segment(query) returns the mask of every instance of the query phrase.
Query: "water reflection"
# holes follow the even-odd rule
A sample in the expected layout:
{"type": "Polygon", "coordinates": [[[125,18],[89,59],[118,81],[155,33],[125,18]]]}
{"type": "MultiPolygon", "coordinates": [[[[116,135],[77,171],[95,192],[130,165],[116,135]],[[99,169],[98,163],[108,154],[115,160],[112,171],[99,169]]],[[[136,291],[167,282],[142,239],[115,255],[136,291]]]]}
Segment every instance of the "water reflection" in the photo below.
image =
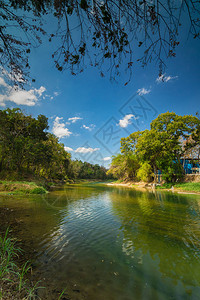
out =
{"type": "Polygon", "coordinates": [[[142,276],[149,276],[150,280],[146,281],[154,286],[155,277],[160,290],[161,288],[169,293],[171,289],[171,296],[175,294],[176,290],[175,286],[178,287],[178,296],[187,297],[187,294],[196,299],[199,292],[200,280],[199,268],[200,248],[200,214],[198,201],[189,201],[187,196],[165,193],[143,193],[131,191],[114,191],[111,195],[113,210],[119,218],[121,222],[121,228],[122,238],[119,233],[119,239],[123,239],[122,246],[122,251],[127,255],[134,259],[137,268],[142,272],[142,276]],[[131,199],[134,198],[134,203],[131,199]]]}
{"type": "Polygon", "coordinates": [[[200,208],[197,196],[187,196],[165,193],[141,192],[128,189],[107,187],[99,185],[89,186],[68,186],[64,189],[55,190],[45,196],[0,196],[0,227],[3,232],[9,223],[15,236],[22,241],[25,252],[25,258],[33,258],[35,267],[34,274],[37,279],[45,279],[44,285],[48,287],[41,297],[43,299],[56,299],[57,290],[61,290],[67,286],[68,296],[72,299],[86,299],[90,300],[111,299],[115,300],[166,299],[198,299],[200,283],[199,263],[200,249],[200,208]]]}

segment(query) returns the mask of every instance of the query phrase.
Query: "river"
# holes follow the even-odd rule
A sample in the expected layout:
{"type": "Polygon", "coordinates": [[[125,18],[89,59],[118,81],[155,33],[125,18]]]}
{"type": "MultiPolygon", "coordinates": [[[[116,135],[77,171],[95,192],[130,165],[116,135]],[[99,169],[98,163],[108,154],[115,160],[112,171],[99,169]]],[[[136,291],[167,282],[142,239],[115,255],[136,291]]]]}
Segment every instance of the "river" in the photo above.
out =
{"type": "Polygon", "coordinates": [[[33,266],[33,279],[42,281],[40,285],[47,287],[39,291],[41,299],[57,300],[61,290],[66,289],[62,299],[113,300],[133,300],[200,299],[200,195],[183,195],[166,192],[144,192],[126,188],[92,184],[87,184],[66,186],[55,190],[45,195],[18,196],[14,195],[0,196],[0,224],[2,233],[9,224],[13,236],[20,240],[24,251],[24,260],[31,258],[33,266]]]}

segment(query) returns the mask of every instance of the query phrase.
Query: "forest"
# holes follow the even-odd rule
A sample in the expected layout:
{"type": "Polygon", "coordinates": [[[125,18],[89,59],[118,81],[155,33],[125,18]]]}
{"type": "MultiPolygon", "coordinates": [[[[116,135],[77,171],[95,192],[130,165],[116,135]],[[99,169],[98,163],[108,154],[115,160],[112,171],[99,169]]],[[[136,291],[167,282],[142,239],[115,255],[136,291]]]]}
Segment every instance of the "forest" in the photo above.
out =
{"type": "Polygon", "coordinates": [[[180,116],[172,112],[161,113],[150,125],[150,130],[147,130],[134,132],[127,137],[121,139],[121,153],[113,156],[110,168],[107,174],[112,174],[115,178],[123,180],[150,182],[148,181],[156,181],[157,175],[160,173],[166,182],[171,182],[182,181],[184,174],[184,160],[188,159],[195,160],[199,166],[200,150],[200,121],[198,112],[196,116],[190,115],[180,116]]]}
{"type": "Polygon", "coordinates": [[[90,163],[79,160],[72,160],[71,155],[64,148],[64,144],[60,143],[58,138],[48,131],[48,119],[43,115],[39,115],[36,119],[29,115],[25,115],[19,108],[9,109],[4,110],[0,110],[0,175],[1,179],[14,179],[32,177],[42,178],[48,181],[63,181],[81,179],[94,179],[105,180],[111,177],[110,175],[106,175],[106,168],[97,164],[94,165],[90,163]]]}
{"type": "Polygon", "coordinates": [[[92,179],[105,180],[114,178],[122,180],[139,181],[149,182],[150,181],[156,181],[157,174],[162,173],[163,179],[167,182],[175,182],[182,179],[184,175],[184,159],[190,158],[199,163],[200,151],[200,120],[198,114],[196,116],[190,115],[181,116],[177,115],[173,112],[167,112],[159,115],[156,119],[151,122],[149,130],[139,131],[134,132],[127,137],[121,139],[121,153],[112,157],[112,160],[109,171],[105,167],[78,160],[72,160],[70,153],[65,150],[64,146],[55,135],[49,132],[48,119],[43,115],[39,115],[36,119],[29,115],[24,114],[19,108],[9,109],[4,110],[0,110],[0,175],[1,179],[9,179],[9,176],[18,178],[18,176],[43,178],[48,181],[64,181],[82,179],[92,179]]]}

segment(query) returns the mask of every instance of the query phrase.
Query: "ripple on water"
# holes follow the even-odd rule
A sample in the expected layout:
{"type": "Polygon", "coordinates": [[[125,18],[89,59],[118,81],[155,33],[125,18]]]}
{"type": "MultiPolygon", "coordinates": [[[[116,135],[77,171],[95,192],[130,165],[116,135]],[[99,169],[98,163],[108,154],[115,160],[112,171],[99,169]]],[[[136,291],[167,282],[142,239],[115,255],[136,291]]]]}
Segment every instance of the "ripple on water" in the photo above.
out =
{"type": "MultiPolygon", "coordinates": [[[[89,300],[111,299],[118,300],[125,299],[129,300],[152,299],[164,300],[173,299],[198,299],[200,283],[200,222],[199,203],[195,197],[180,196],[161,193],[157,194],[137,192],[126,189],[99,187],[91,187],[71,187],[62,191],[51,193],[36,201],[20,200],[20,209],[16,206],[16,201],[5,202],[12,209],[13,218],[22,220],[18,224],[18,233],[21,240],[28,241],[37,252],[37,257],[36,261],[38,274],[46,278],[49,285],[62,289],[69,283],[72,291],[71,299],[79,299],[79,295],[89,300]],[[27,213],[25,218],[22,211],[27,213]]],[[[5,204],[0,201],[0,209],[5,204]]]]}

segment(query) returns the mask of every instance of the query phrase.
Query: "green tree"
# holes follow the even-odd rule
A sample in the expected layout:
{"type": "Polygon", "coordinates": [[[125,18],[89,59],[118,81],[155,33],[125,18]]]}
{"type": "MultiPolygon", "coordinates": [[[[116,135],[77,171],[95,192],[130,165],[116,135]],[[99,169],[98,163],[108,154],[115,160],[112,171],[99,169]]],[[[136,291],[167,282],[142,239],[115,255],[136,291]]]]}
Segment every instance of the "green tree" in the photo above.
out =
{"type": "MultiPolygon", "coordinates": [[[[177,115],[173,112],[168,112],[159,115],[156,119],[151,122],[151,129],[139,132],[135,132],[126,138],[121,138],[121,150],[122,154],[114,158],[111,164],[110,172],[117,176],[125,178],[129,167],[132,168],[129,159],[131,155],[135,155],[135,159],[141,163],[141,167],[137,174],[141,179],[145,177],[149,179],[151,171],[148,171],[149,165],[152,169],[154,174],[154,179],[156,182],[158,169],[162,171],[163,177],[167,181],[175,181],[182,178],[184,172],[181,160],[187,152],[197,147],[198,150],[200,145],[199,136],[200,120],[195,116],[189,115],[181,116],[177,115]],[[185,142],[187,147],[183,147],[183,141],[185,142]]],[[[128,177],[130,177],[129,173],[128,177]]]]}
{"type": "Polygon", "coordinates": [[[47,136],[46,130],[48,129],[48,122],[46,116],[40,115],[36,120],[30,116],[25,116],[20,109],[16,108],[17,109],[7,109],[0,112],[0,134],[1,156],[1,161],[0,166],[5,168],[12,169],[16,169],[19,171],[23,165],[29,165],[30,161],[34,158],[35,154],[39,149],[42,142],[46,140],[47,136]]]}
{"type": "Polygon", "coordinates": [[[144,162],[138,170],[137,173],[137,178],[142,181],[147,182],[153,181],[152,180],[153,174],[151,165],[149,163],[145,162],[144,162]]]}
{"type": "Polygon", "coordinates": [[[112,174],[114,178],[126,180],[135,180],[137,171],[140,166],[137,158],[135,154],[131,153],[127,154],[129,155],[122,154],[118,154],[115,156],[113,156],[113,157],[109,171],[107,172],[108,176],[110,174],[112,174]]]}
{"type": "Polygon", "coordinates": [[[48,127],[48,120],[45,116],[39,115],[36,120],[30,115],[26,115],[18,108],[14,109],[0,110],[0,171],[9,172],[16,172],[19,174],[24,174],[27,172],[44,178],[47,180],[57,180],[62,181],[69,178],[78,179],[78,178],[99,179],[107,179],[106,172],[107,171],[104,167],[76,160],[72,162],[71,154],[65,151],[64,144],[60,143],[57,137],[47,131],[48,127]]]}

